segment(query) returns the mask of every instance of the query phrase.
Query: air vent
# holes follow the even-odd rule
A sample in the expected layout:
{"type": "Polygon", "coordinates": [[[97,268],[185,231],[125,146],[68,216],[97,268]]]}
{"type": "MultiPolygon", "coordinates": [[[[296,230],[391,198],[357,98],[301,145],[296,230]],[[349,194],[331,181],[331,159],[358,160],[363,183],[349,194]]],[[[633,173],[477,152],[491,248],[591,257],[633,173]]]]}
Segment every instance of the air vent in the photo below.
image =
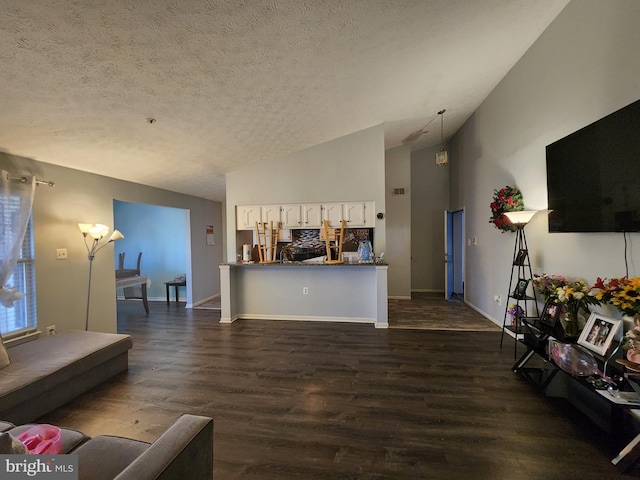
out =
{"type": "Polygon", "coordinates": [[[393,188],[393,195],[405,195],[405,188],[393,188]]]}

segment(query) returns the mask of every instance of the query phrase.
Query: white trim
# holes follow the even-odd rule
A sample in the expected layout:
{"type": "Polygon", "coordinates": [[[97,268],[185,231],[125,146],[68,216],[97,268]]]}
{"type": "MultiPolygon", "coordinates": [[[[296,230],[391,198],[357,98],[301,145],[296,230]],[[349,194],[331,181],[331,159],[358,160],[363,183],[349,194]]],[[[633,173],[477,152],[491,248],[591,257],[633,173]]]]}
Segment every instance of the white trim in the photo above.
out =
{"type": "MultiPolygon", "coordinates": [[[[492,317],[488,314],[485,312],[481,310],[471,303],[465,300],[464,299],[464,303],[477,312],[494,323],[498,326],[501,327],[503,326],[501,322],[492,317]]],[[[505,331],[509,331],[506,328],[505,331]]]]}
{"type": "Polygon", "coordinates": [[[444,289],[411,289],[411,292],[422,293],[443,293],[444,295],[444,289]]]}
{"type": "Polygon", "coordinates": [[[202,304],[213,300],[220,297],[222,295],[219,293],[216,294],[208,297],[194,303],[193,304],[194,307],[198,306],[202,304]]]}
{"type": "Polygon", "coordinates": [[[388,296],[388,299],[403,300],[411,300],[411,296],[388,296]]]}

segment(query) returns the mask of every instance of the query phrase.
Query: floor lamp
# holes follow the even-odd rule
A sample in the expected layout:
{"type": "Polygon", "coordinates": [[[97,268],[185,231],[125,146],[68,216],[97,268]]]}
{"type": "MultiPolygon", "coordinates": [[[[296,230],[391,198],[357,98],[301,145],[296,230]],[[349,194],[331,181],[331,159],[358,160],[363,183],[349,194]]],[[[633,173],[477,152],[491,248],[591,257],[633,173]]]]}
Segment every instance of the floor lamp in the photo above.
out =
{"type": "Polygon", "coordinates": [[[85,331],[88,331],[90,297],[92,273],[92,264],[96,254],[105,246],[110,243],[118,240],[124,238],[121,232],[115,229],[107,241],[102,241],[110,229],[106,225],[98,224],[78,224],[78,226],[83,235],[88,256],[89,264],[88,289],[85,325],[85,331]],[[92,237],[91,246],[87,241],[87,237],[92,237]]]}
{"type": "MultiPolygon", "coordinates": [[[[524,289],[532,278],[532,272],[529,257],[528,247],[525,234],[525,227],[538,212],[533,210],[517,211],[505,212],[503,214],[516,229],[516,235],[509,288],[509,298],[515,298],[518,306],[521,299],[525,302],[525,307],[524,312],[527,313],[526,304],[527,298],[525,289],[519,293],[520,285],[520,280],[525,279],[524,289]],[[514,271],[517,272],[517,283],[516,292],[512,292],[514,276],[514,271]]],[[[519,322],[517,320],[515,328],[515,336],[514,357],[516,357],[519,322]]],[[[505,309],[500,346],[502,347],[507,316],[507,309],[505,309]]],[[[534,289],[534,294],[532,298],[537,314],[537,301],[534,289]]]]}

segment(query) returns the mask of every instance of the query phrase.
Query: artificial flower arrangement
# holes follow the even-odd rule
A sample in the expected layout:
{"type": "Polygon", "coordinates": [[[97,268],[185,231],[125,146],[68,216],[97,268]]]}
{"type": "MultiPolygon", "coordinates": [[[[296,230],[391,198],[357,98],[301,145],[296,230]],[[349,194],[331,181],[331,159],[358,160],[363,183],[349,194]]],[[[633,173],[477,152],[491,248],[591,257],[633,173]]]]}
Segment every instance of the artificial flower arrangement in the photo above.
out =
{"type": "Polygon", "coordinates": [[[512,304],[508,306],[507,314],[508,313],[512,318],[512,326],[516,326],[517,320],[525,317],[525,313],[523,309],[520,305],[514,304],[512,304]]]}
{"type": "Polygon", "coordinates": [[[492,213],[489,223],[493,223],[495,227],[503,231],[515,231],[516,227],[512,224],[504,214],[505,212],[516,211],[520,211],[524,210],[524,204],[521,192],[516,187],[506,186],[499,190],[494,189],[493,199],[490,205],[492,213]]]}
{"type": "Polygon", "coordinates": [[[623,347],[626,351],[627,359],[636,363],[640,363],[640,277],[630,278],[626,277],[607,279],[598,278],[593,288],[596,297],[599,301],[615,306],[622,315],[634,317],[634,328],[626,332],[623,339],[623,347]]]}
{"type": "Polygon", "coordinates": [[[552,299],[562,304],[566,314],[565,323],[564,327],[567,334],[573,336],[579,334],[582,327],[578,321],[581,312],[586,314],[590,314],[589,305],[599,305],[601,302],[593,292],[591,287],[583,280],[568,280],[566,276],[545,274],[541,275],[535,274],[532,280],[534,287],[543,297],[545,301],[552,299]]]}
{"type": "Polygon", "coordinates": [[[599,301],[613,305],[619,310],[622,315],[634,316],[640,314],[640,277],[631,278],[625,277],[620,278],[604,279],[599,277],[593,287],[596,297],[599,301]]]}

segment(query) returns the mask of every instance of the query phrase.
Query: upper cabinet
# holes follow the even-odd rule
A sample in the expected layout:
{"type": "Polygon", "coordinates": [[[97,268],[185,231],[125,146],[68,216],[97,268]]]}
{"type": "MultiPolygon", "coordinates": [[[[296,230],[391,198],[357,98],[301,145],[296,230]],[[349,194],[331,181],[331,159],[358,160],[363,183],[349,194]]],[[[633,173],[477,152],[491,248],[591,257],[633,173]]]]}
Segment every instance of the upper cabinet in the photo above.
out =
{"type": "Polygon", "coordinates": [[[320,228],[322,225],[322,204],[302,204],[301,207],[303,215],[302,214],[303,221],[301,227],[304,228],[320,228]]]}
{"type": "Polygon", "coordinates": [[[330,227],[335,228],[339,228],[343,219],[345,219],[344,214],[343,207],[343,203],[328,203],[322,205],[322,220],[327,220],[330,227]]]}
{"type": "Polygon", "coordinates": [[[278,222],[280,229],[321,228],[325,219],[329,222],[330,227],[339,227],[342,220],[345,220],[348,228],[373,228],[375,224],[374,202],[345,202],[339,203],[290,204],[276,205],[246,206],[236,206],[236,230],[254,230],[256,222],[273,222],[274,227],[278,222]]]}
{"type": "Polygon", "coordinates": [[[236,216],[237,230],[250,230],[255,228],[255,222],[261,222],[261,206],[238,206],[236,209],[236,216]]]}
{"type": "Polygon", "coordinates": [[[373,202],[349,202],[343,204],[344,214],[344,218],[347,223],[347,227],[369,227],[371,228],[375,226],[375,214],[373,202]]]}
{"type": "Polygon", "coordinates": [[[302,224],[301,205],[297,204],[290,204],[286,205],[281,205],[281,214],[282,228],[286,229],[301,228],[302,224]]]}
{"type": "Polygon", "coordinates": [[[274,226],[280,226],[281,218],[281,205],[262,205],[261,208],[261,222],[266,223],[268,227],[272,221],[274,226]]]}

